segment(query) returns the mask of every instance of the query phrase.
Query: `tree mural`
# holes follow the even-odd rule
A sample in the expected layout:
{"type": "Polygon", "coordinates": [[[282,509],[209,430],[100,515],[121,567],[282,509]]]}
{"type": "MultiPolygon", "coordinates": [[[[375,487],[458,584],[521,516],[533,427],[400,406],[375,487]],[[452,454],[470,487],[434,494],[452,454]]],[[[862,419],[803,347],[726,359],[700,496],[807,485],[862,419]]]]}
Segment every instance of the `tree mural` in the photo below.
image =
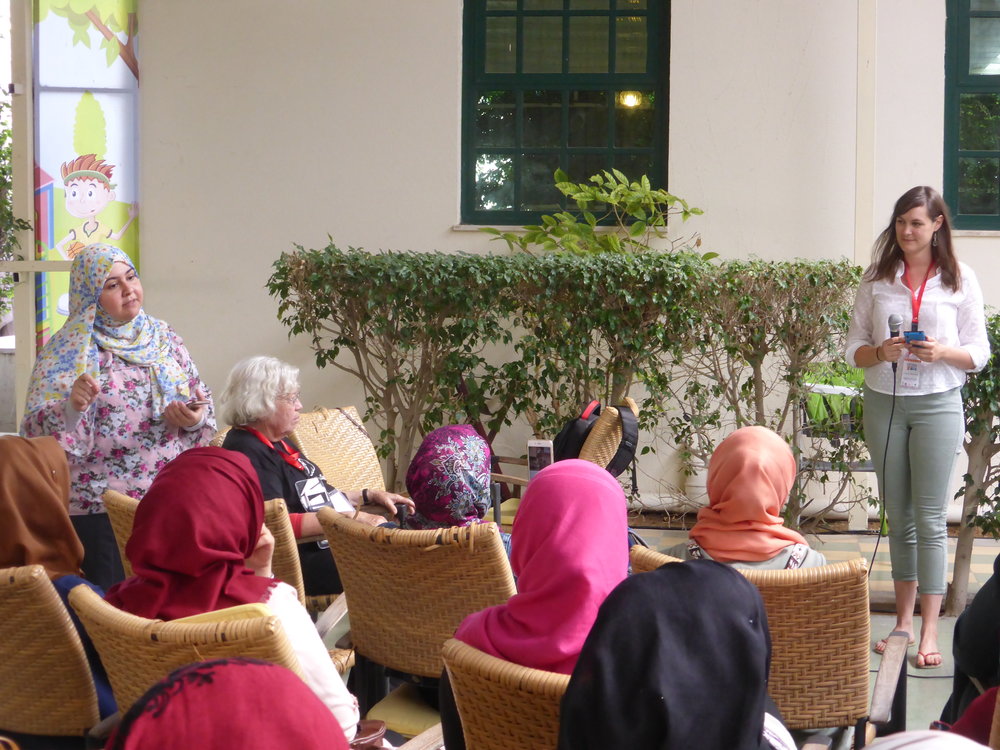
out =
{"type": "Polygon", "coordinates": [[[38,0],[36,23],[45,19],[49,12],[65,18],[73,32],[73,45],[81,44],[89,48],[91,44],[88,28],[93,26],[102,36],[101,48],[105,50],[108,67],[119,57],[138,81],[139,70],[135,47],[137,29],[136,0],[38,0]],[[126,39],[123,44],[119,36],[123,32],[126,39]]]}

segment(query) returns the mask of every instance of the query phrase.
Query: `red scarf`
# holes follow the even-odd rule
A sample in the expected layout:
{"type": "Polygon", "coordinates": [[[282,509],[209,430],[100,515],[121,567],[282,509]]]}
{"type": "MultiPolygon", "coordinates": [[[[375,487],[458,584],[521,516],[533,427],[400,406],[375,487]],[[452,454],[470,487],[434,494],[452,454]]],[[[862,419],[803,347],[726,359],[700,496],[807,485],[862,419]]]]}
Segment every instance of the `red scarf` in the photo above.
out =
{"type": "Polygon", "coordinates": [[[246,455],[220,448],[207,447],[188,450],[167,464],[158,474],[137,508],[132,535],[125,549],[135,575],[107,591],[106,600],[121,609],[143,617],[170,620],[242,604],[262,602],[275,581],[257,576],[244,565],[258,541],[264,515],[262,492],[256,472],[246,455]]]}

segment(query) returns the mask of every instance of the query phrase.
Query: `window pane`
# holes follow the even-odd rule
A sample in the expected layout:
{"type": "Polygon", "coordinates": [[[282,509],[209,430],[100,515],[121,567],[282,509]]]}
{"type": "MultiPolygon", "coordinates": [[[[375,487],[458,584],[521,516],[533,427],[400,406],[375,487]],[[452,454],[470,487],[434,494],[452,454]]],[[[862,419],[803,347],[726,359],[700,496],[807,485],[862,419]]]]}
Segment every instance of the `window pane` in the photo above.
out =
{"type": "Polygon", "coordinates": [[[570,19],[569,42],[569,73],[609,73],[608,60],[609,56],[608,31],[608,17],[580,17],[570,19]]]}
{"type": "Polygon", "coordinates": [[[616,95],[615,117],[615,145],[619,147],[644,147],[651,146],[653,142],[653,108],[651,92],[626,91],[620,92],[616,95]]]}
{"type": "Polygon", "coordinates": [[[515,73],[516,53],[516,19],[509,17],[494,17],[486,19],[485,68],[485,73],[515,73]]]}
{"type": "Polygon", "coordinates": [[[971,18],[970,23],[969,60],[969,75],[1000,75],[1000,18],[971,18]]]}
{"type": "Polygon", "coordinates": [[[616,73],[642,73],[646,71],[647,34],[645,17],[622,17],[617,19],[616,26],[616,73]]]}
{"type": "Polygon", "coordinates": [[[998,184],[1000,184],[1000,159],[992,158],[959,158],[958,212],[962,214],[987,215],[1000,215],[1000,200],[998,200],[998,184]]]}
{"type": "Polygon", "coordinates": [[[636,181],[644,174],[653,178],[652,173],[652,156],[648,154],[618,154],[615,158],[615,167],[621,171],[628,177],[630,181],[636,181]]]}
{"type": "Polygon", "coordinates": [[[523,73],[562,73],[562,19],[557,17],[525,17],[523,21],[524,35],[524,50],[523,73]]]}
{"type": "Polygon", "coordinates": [[[574,91],[570,93],[569,116],[569,134],[568,145],[573,146],[593,146],[606,147],[608,135],[608,121],[607,92],[601,91],[574,91]]]}
{"type": "Polygon", "coordinates": [[[1000,0],[971,0],[970,6],[970,10],[975,11],[1000,11],[1000,0]]]}
{"type": "Polygon", "coordinates": [[[992,93],[980,93],[976,94],[962,94],[960,98],[959,149],[969,151],[1000,150],[1000,94],[992,93]]]}
{"type": "Polygon", "coordinates": [[[539,10],[563,10],[563,0],[525,0],[524,5],[524,10],[532,11],[539,10]]]}
{"type": "Polygon", "coordinates": [[[609,0],[570,0],[570,10],[608,10],[610,6],[609,0]]]}
{"type": "Polygon", "coordinates": [[[476,145],[490,147],[515,146],[515,137],[516,104],[514,92],[508,91],[491,91],[480,95],[477,105],[476,145]]]}
{"type": "Polygon", "coordinates": [[[524,173],[522,185],[521,209],[533,211],[552,211],[559,210],[561,194],[554,186],[554,173],[559,165],[558,155],[554,154],[544,155],[525,155],[523,162],[524,166],[524,173]]]}
{"type": "Polygon", "coordinates": [[[489,11],[503,10],[504,11],[511,11],[516,10],[516,0],[487,0],[486,5],[486,9],[489,11]]]}
{"type": "Polygon", "coordinates": [[[513,183],[514,172],[513,158],[505,155],[489,154],[480,154],[476,162],[475,185],[475,206],[477,210],[509,210],[513,208],[513,183]]]}
{"type": "Polygon", "coordinates": [[[562,123],[562,93],[558,91],[525,91],[524,96],[524,111],[523,144],[528,147],[536,146],[551,147],[558,147],[562,141],[561,121],[562,123]]]}
{"type": "Polygon", "coordinates": [[[619,10],[630,11],[644,10],[647,8],[647,4],[646,0],[619,0],[618,5],[619,10]]]}
{"type": "MultiPolygon", "coordinates": [[[[588,183],[590,177],[598,174],[605,170],[610,169],[606,154],[588,154],[570,155],[567,172],[571,181],[579,183],[588,183]]],[[[606,203],[590,204],[587,209],[599,217],[606,209],[606,203]]],[[[575,201],[569,201],[569,209],[576,209],[575,201]]]]}

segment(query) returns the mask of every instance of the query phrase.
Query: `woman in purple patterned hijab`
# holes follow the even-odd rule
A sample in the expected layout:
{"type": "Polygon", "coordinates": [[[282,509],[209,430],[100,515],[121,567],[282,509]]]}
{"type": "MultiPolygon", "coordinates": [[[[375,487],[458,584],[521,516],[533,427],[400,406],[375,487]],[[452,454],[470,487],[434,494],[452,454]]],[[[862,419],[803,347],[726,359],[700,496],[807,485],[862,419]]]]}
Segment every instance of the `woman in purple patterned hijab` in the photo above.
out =
{"type": "Polygon", "coordinates": [[[424,529],[471,525],[482,520],[490,506],[490,474],[491,454],[489,446],[470,425],[451,425],[435,429],[426,436],[410,464],[405,479],[408,492],[416,507],[416,511],[406,519],[406,526],[413,529],[424,529]]]}

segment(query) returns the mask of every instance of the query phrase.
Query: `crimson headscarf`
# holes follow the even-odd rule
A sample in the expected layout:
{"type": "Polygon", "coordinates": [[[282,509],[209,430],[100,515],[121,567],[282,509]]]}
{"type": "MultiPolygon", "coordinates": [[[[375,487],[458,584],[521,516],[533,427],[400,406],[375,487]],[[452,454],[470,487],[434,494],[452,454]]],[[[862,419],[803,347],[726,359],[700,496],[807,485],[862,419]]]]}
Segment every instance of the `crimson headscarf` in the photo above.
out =
{"type": "Polygon", "coordinates": [[[298,750],[348,750],[348,741],[334,716],[301,679],[286,668],[254,659],[231,658],[187,665],[176,670],[149,690],[125,715],[106,746],[111,750],[181,750],[230,747],[242,750],[271,750],[275,748],[294,748],[298,750]]]}
{"type": "Polygon", "coordinates": [[[796,475],[796,462],[789,446],[776,432],[760,426],[747,426],[732,432],[716,449],[710,460],[707,485],[710,505],[701,509],[689,536],[715,560],[722,562],[752,562],[769,560],[791,544],[806,544],[805,539],[797,532],[784,526],[781,511],[787,499],[796,475]]]}
{"type": "Polygon", "coordinates": [[[455,633],[458,639],[491,655],[528,667],[570,675],[599,608],[609,592],[626,576],[628,563],[626,500],[621,486],[605,469],[588,461],[569,458],[545,468],[530,481],[513,523],[511,563],[519,591],[508,602],[467,616],[455,633]]]}
{"type": "Polygon", "coordinates": [[[142,617],[170,620],[247,603],[262,602],[276,581],[258,576],[244,564],[257,543],[264,517],[263,497],[256,471],[245,455],[220,448],[206,447],[185,451],[162,469],[137,507],[132,534],[125,550],[135,575],[110,589],[105,598],[110,604],[142,617]]]}

